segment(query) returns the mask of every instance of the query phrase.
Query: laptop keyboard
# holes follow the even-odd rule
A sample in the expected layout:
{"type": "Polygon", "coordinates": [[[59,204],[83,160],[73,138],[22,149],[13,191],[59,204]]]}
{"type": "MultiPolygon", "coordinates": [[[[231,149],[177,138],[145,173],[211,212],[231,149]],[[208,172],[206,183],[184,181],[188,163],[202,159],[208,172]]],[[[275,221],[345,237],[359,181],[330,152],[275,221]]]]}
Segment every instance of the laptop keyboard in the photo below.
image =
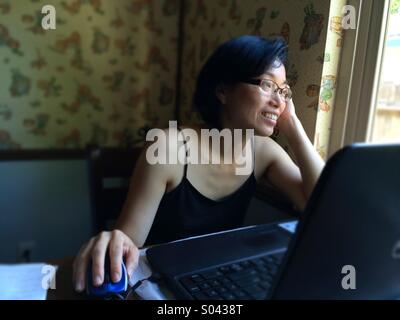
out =
{"type": "Polygon", "coordinates": [[[246,260],[217,267],[181,277],[179,281],[193,298],[197,300],[258,300],[265,299],[271,287],[274,278],[280,265],[285,252],[278,252],[280,253],[271,254],[261,257],[246,260]]]}

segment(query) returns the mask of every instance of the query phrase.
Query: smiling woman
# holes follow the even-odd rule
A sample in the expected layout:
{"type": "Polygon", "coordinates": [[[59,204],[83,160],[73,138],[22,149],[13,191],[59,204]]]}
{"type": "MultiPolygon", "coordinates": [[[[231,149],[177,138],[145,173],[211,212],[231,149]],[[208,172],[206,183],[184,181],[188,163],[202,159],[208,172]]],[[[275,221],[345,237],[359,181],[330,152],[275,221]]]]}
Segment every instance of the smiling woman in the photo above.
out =
{"type": "MultiPolygon", "coordinates": [[[[253,85],[263,78],[274,80],[282,84],[286,83],[286,73],[283,65],[286,60],[286,43],[280,37],[270,41],[260,37],[248,36],[243,36],[227,42],[219,47],[209,59],[199,73],[194,98],[194,104],[205,122],[216,128],[222,128],[229,122],[235,128],[252,128],[254,125],[249,108],[259,112],[259,116],[264,112],[268,112],[268,109],[263,109],[264,100],[271,97],[272,90],[266,90],[260,95],[262,89],[268,89],[260,85],[258,87],[253,85]]],[[[268,131],[260,122],[260,126],[255,126],[256,134],[271,135],[272,126],[268,131]]],[[[271,114],[275,112],[269,110],[271,114]]]]}
{"type": "MultiPolygon", "coordinates": [[[[129,192],[117,225],[117,230],[102,233],[83,246],[75,262],[75,283],[77,289],[83,290],[87,265],[93,260],[93,280],[97,286],[104,281],[104,258],[107,253],[110,257],[113,281],[119,281],[121,273],[121,261],[125,258],[128,274],[132,273],[138,261],[138,247],[193,236],[236,228],[242,226],[248,206],[258,184],[266,181],[288,196],[296,207],[302,210],[322,170],[324,163],[309,140],[296,114],[291,92],[286,80],[286,42],[280,38],[268,39],[257,36],[241,36],[224,43],[212,54],[199,73],[193,102],[206,123],[201,127],[181,127],[164,130],[167,143],[158,144],[160,153],[177,155],[182,146],[188,157],[188,150],[204,150],[203,139],[196,146],[188,133],[195,131],[199,137],[202,129],[233,131],[240,129],[243,134],[237,139],[232,140],[229,149],[234,151],[236,144],[251,146],[250,152],[245,152],[246,161],[253,164],[250,172],[245,175],[236,174],[237,164],[217,163],[205,164],[201,163],[151,164],[146,160],[146,152],[152,145],[147,145],[135,167],[129,192]],[[276,125],[287,138],[297,160],[297,166],[284,150],[270,137],[276,125]],[[250,138],[245,134],[247,129],[255,130],[250,138]],[[176,134],[180,135],[180,139],[168,139],[176,134]]],[[[227,149],[221,138],[221,157],[227,149]]]]}

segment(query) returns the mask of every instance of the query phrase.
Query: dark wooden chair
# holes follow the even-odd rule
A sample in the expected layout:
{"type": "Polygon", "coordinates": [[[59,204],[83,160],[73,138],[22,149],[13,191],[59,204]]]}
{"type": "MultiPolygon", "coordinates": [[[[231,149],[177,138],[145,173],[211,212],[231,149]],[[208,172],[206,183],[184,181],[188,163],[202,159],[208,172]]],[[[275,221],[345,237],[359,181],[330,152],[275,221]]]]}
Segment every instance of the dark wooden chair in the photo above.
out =
{"type": "Polygon", "coordinates": [[[294,218],[298,218],[302,212],[295,207],[289,198],[270,184],[262,184],[264,185],[259,184],[257,188],[255,193],[255,197],[267,203],[271,206],[275,208],[278,212],[282,212],[282,214],[294,218]]]}
{"type": "Polygon", "coordinates": [[[127,195],[131,178],[135,164],[140,155],[142,148],[128,148],[124,149],[118,148],[91,148],[89,151],[89,169],[91,189],[91,198],[93,214],[97,231],[113,229],[116,221],[120,213],[127,195]]]}

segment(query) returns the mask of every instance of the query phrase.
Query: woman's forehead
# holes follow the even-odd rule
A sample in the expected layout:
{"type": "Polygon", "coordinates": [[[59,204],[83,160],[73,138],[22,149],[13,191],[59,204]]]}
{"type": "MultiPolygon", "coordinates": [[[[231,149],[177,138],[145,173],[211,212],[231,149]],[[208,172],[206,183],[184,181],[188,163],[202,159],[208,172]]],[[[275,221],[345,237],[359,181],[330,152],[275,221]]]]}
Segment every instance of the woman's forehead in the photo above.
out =
{"type": "Polygon", "coordinates": [[[287,85],[286,72],[285,67],[282,65],[278,66],[280,67],[272,67],[270,68],[261,75],[264,78],[271,78],[280,85],[287,85]]]}

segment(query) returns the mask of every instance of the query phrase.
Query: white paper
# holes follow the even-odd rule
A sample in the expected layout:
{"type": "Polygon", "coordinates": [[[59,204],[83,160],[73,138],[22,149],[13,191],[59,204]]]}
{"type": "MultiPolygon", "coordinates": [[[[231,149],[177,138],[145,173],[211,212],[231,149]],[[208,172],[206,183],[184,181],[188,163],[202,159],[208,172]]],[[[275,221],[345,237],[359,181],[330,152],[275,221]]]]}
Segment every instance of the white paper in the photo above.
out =
{"type": "Polygon", "coordinates": [[[138,295],[144,300],[168,300],[168,297],[164,294],[159,285],[153,282],[148,281],[144,281],[141,286],[138,287],[135,292],[138,295]]]}
{"type": "Polygon", "coordinates": [[[42,273],[43,268],[47,264],[38,263],[33,264],[16,264],[12,265],[0,264],[0,300],[45,300],[47,293],[46,286],[42,286],[47,273],[42,273]]]}
{"type": "Polygon", "coordinates": [[[147,248],[140,250],[140,253],[138,265],[129,281],[130,286],[134,286],[138,281],[143,281],[141,285],[134,292],[143,299],[146,300],[164,300],[173,299],[173,295],[166,288],[161,289],[161,288],[157,283],[144,279],[148,279],[152,275],[152,271],[147,260],[146,253],[147,248]]]}
{"type": "Polygon", "coordinates": [[[133,286],[138,282],[148,278],[151,276],[152,272],[147,262],[146,255],[146,249],[141,249],[140,252],[138,265],[134,271],[130,279],[129,278],[129,283],[132,287],[133,286]]]}

